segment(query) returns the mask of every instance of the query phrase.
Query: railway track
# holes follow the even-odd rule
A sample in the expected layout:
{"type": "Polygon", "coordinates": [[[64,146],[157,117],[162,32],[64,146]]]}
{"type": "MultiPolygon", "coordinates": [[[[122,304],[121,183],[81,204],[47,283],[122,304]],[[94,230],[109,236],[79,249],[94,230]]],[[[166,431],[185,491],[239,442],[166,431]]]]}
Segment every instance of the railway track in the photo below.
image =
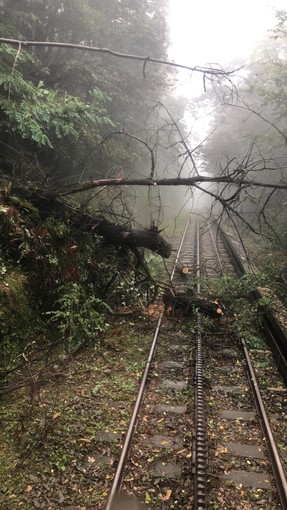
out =
{"type": "MultiPolygon", "coordinates": [[[[188,510],[221,509],[287,509],[287,487],[285,478],[287,447],[287,428],[286,421],[287,391],[269,349],[248,351],[245,342],[230,330],[228,322],[212,321],[203,317],[187,320],[165,316],[162,312],[159,317],[130,422],[115,471],[110,493],[104,508],[110,510],[118,508],[117,498],[120,493],[134,494],[142,504],[153,509],[175,508],[188,510]]],[[[239,270],[228,243],[214,227],[207,224],[200,228],[200,221],[194,214],[187,223],[177,252],[171,274],[173,287],[179,292],[194,287],[199,295],[205,288],[205,281],[227,274],[236,278],[239,270]],[[188,265],[192,270],[183,278],[176,270],[179,265],[188,265]]]]}

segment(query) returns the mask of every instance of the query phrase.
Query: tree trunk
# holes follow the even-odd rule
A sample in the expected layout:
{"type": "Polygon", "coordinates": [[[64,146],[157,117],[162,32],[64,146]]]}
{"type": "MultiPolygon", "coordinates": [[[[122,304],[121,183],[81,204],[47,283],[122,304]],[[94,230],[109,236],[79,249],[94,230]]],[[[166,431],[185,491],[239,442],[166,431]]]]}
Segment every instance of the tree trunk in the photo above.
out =
{"type": "Polygon", "coordinates": [[[162,297],[165,308],[167,314],[175,316],[177,315],[192,316],[195,310],[199,310],[200,312],[213,318],[219,319],[227,315],[227,311],[223,303],[221,303],[216,299],[207,298],[195,295],[192,289],[188,289],[186,293],[175,293],[168,289],[162,297]]]}
{"type": "Polygon", "coordinates": [[[132,249],[132,250],[139,247],[147,248],[165,258],[169,258],[172,246],[164,240],[157,228],[153,227],[142,230],[134,230],[121,226],[113,224],[105,219],[101,219],[93,228],[94,232],[103,237],[107,243],[126,247],[132,249]]]}
{"type": "Polygon", "coordinates": [[[73,223],[78,225],[84,232],[91,232],[91,234],[96,234],[104,238],[105,242],[117,246],[123,246],[134,251],[139,247],[147,248],[165,258],[169,258],[171,252],[172,246],[165,241],[156,227],[150,227],[149,229],[135,230],[123,226],[117,225],[102,217],[92,215],[79,208],[74,207],[68,203],[47,193],[38,193],[22,188],[12,190],[14,194],[28,201],[38,208],[40,217],[45,218],[53,214],[62,218],[66,211],[73,217],[73,223]]]}

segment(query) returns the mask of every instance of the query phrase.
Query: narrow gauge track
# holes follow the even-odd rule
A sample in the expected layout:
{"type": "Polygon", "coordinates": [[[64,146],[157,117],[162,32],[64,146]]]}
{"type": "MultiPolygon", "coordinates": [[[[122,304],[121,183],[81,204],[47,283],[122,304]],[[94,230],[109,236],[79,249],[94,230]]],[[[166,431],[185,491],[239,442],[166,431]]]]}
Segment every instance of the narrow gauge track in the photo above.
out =
{"type": "MultiPolygon", "coordinates": [[[[190,510],[213,508],[241,508],[245,510],[263,508],[274,510],[287,509],[286,482],[272,433],[269,440],[266,427],[266,420],[263,437],[260,427],[263,421],[265,411],[257,417],[247,379],[247,367],[252,362],[244,360],[242,346],[237,343],[225,325],[217,326],[214,332],[206,331],[206,321],[200,320],[194,329],[178,320],[172,322],[161,314],[159,318],[124,444],[105,509],[112,510],[119,491],[134,493],[151,509],[176,508],[190,510]],[[266,453],[273,448],[273,458],[271,464],[266,453]]],[[[215,278],[225,273],[235,276],[235,264],[226,248],[223,237],[219,239],[216,231],[210,225],[200,232],[197,218],[193,215],[187,223],[172,270],[173,286],[181,291],[194,284],[194,279],[180,277],[175,271],[178,264],[187,264],[193,268],[191,276],[215,278]]],[[[255,372],[251,372],[250,378],[256,391],[255,372]]],[[[197,277],[197,292],[200,293],[200,283],[197,277]]]]}

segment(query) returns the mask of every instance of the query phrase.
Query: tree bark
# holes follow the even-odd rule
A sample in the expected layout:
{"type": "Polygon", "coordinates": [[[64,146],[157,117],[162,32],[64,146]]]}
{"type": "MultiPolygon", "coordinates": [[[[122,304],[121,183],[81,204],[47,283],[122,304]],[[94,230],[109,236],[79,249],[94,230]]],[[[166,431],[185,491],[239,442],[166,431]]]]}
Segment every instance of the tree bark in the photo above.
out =
{"type": "Polygon", "coordinates": [[[105,219],[101,219],[93,228],[94,232],[103,237],[107,243],[126,247],[132,249],[132,250],[139,247],[147,248],[165,258],[169,258],[172,246],[163,239],[157,228],[153,227],[141,230],[134,230],[114,224],[105,219]]]}
{"type": "Polygon", "coordinates": [[[199,310],[200,312],[213,318],[219,319],[225,316],[227,313],[226,307],[216,299],[211,299],[195,295],[192,289],[188,289],[186,293],[175,293],[168,289],[162,297],[165,308],[167,314],[175,316],[177,315],[192,316],[195,310],[199,310]]]}
{"type": "Polygon", "coordinates": [[[40,193],[21,188],[14,188],[13,193],[28,201],[38,208],[40,217],[45,218],[53,214],[59,217],[63,217],[66,212],[73,217],[73,223],[80,227],[83,231],[103,237],[106,243],[118,246],[122,246],[132,250],[138,258],[137,248],[147,248],[165,258],[169,258],[172,247],[161,235],[156,227],[151,227],[147,229],[136,230],[123,226],[115,224],[105,218],[98,216],[94,216],[81,209],[74,207],[58,198],[52,196],[44,192],[40,193]]]}

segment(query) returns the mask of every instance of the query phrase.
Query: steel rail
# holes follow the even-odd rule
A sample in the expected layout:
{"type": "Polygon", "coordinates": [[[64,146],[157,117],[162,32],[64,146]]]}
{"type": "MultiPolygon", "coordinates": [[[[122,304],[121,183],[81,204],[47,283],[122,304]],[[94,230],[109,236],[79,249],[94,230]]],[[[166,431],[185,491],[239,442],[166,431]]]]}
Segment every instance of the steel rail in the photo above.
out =
{"type": "MultiPolygon", "coordinates": [[[[194,488],[194,510],[206,510],[207,506],[207,479],[206,475],[207,467],[207,443],[206,424],[204,408],[204,377],[203,346],[202,335],[200,331],[201,327],[201,321],[198,317],[198,332],[196,336],[196,356],[195,379],[195,431],[193,445],[193,458],[194,488]]],[[[197,218],[196,235],[196,261],[197,269],[196,273],[197,279],[197,294],[200,294],[200,278],[201,274],[200,253],[200,234],[199,221],[197,218]]]]}
{"type": "Polygon", "coordinates": [[[248,371],[248,375],[258,414],[263,435],[265,439],[270,461],[275,479],[282,508],[282,510],[287,510],[287,482],[272,432],[262,398],[258,385],[256,376],[245,341],[242,337],[241,342],[247,365],[248,371]]]}
{"type": "MultiPolygon", "coordinates": [[[[272,312],[268,312],[263,315],[263,322],[269,345],[272,351],[277,365],[287,385],[287,337],[276,317],[272,312]]],[[[241,258],[237,253],[235,248],[232,242],[221,229],[221,234],[226,247],[233,262],[233,264],[238,275],[241,276],[247,272],[241,258]]],[[[262,296],[258,290],[254,290],[251,294],[251,297],[255,300],[259,300],[262,296]]]]}
{"type": "MultiPolygon", "coordinates": [[[[256,376],[248,350],[244,339],[240,337],[240,340],[247,366],[248,376],[259,419],[262,432],[265,439],[270,461],[276,484],[282,508],[282,510],[287,510],[287,481],[278,452],[264,404],[258,384],[256,376]]],[[[224,233],[221,230],[221,233],[228,249],[230,255],[234,262],[237,272],[242,275],[247,273],[243,264],[243,263],[234,246],[224,233]]],[[[261,296],[257,293],[257,298],[261,296]]],[[[266,324],[268,330],[269,329],[268,324],[266,324]]],[[[275,336],[274,341],[277,341],[275,336]]],[[[270,335],[273,331],[269,332],[270,335]]]]}
{"type": "Polygon", "coordinates": [[[172,282],[175,272],[177,263],[179,259],[179,258],[182,248],[185,238],[187,230],[190,220],[191,216],[189,216],[188,220],[185,226],[185,227],[181,240],[177,253],[176,258],[174,263],[172,272],[170,277],[170,281],[172,282]]]}
{"type": "MultiPolygon", "coordinates": [[[[277,366],[283,377],[286,385],[287,383],[287,340],[286,333],[282,329],[278,321],[275,316],[271,313],[265,313],[262,318],[265,330],[268,336],[268,342],[273,353],[274,358],[277,366]]],[[[258,291],[254,291],[254,296],[256,300],[262,297],[262,296],[258,291]]]]}
{"type": "Polygon", "coordinates": [[[238,254],[233,244],[227,235],[220,229],[223,241],[228,252],[230,256],[230,260],[238,276],[241,276],[246,273],[246,271],[243,262],[241,258],[238,254]]]}
{"type": "Polygon", "coordinates": [[[223,275],[223,264],[222,264],[220,256],[218,247],[215,240],[212,230],[212,228],[209,221],[208,222],[208,226],[212,241],[215,251],[217,259],[220,269],[220,274],[223,275]]]}
{"type": "MultiPolygon", "coordinates": [[[[151,366],[156,350],[159,333],[163,318],[164,312],[161,312],[159,317],[146,364],[142,377],[138,393],[130,420],[119,460],[105,508],[105,510],[112,510],[112,506],[116,497],[119,493],[123,482],[125,465],[128,459],[133,439],[137,426],[138,415],[143,401],[146,387],[151,368],[151,366]]],[[[186,233],[190,221],[190,217],[189,215],[181,240],[177,253],[172,273],[170,279],[172,281],[183,244],[186,233]]]]}

